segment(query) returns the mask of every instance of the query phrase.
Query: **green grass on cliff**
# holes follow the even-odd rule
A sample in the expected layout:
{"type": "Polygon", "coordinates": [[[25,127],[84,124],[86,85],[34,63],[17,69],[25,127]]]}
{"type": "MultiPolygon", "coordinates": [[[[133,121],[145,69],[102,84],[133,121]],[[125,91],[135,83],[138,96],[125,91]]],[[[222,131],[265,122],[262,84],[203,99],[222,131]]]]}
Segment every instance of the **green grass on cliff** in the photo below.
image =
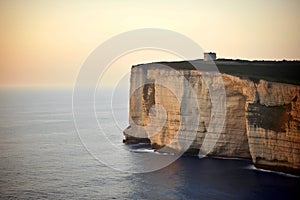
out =
{"type": "MultiPolygon", "coordinates": [[[[215,61],[215,63],[221,73],[224,73],[241,77],[246,77],[256,82],[262,79],[269,81],[276,82],[287,83],[289,84],[300,85],[300,61],[255,61],[237,60],[223,59],[219,59],[215,61]]],[[[178,70],[183,69],[195,69],[191,63],[196,63],[202,67],[205,70],[209,71],[212,62],[207,62],[200,60],[189,61],[169,62],[160,62],[160,64],[164,64],[178,70]]]]}
{"type": "Polygon", "coordinates": [[[282,61],[278,62],[270,61],[269,62],[265,61],[241,62],[233,61],[235,62],[217,61],[216,60],[216,64],[220,72],[234,75],[242,77],[247,77],[255,81],[261,79],[276,82],[287,83],[291,84],[300,85],[300,61],[282,61]]]}

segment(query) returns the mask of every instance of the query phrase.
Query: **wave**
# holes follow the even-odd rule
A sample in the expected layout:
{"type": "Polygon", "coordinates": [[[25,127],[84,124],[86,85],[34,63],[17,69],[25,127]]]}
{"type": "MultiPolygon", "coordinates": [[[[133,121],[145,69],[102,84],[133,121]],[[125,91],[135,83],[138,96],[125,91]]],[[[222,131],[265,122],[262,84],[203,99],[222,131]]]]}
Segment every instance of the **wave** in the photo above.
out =
{"type": "Polygon", "coordinates": [[[136,149],[131,149],[130,152],[139,153],[154,153],[160,155],[172,156],[175,155],[174,153],[160,152],[153,149],[145,148],[140,148],[136,149]]]}
{"type": "Polygon", "coordinates": [[[269,170],[256,168],[252,163],[250,166],[249,164],[246,168],[245,166],[245,169],[259,171],[268,173],[272,173],[288,177],[296,178],[300,178],[300,176],[290,174],[282,172],[280,172],[269,170]]]}
{"type": "Polygon", "coordinates": [[[155,151],[154,153],[161,155],[166,155],[171,156],[175,155],[175,153],[171,153],[163,152],[155,151]]]}
{"type": "Polygon", "coordinates": [[[132,149],[134,150],[130,150],[130,152],[139,153],[154,153],[154,149],[132,149]]]}

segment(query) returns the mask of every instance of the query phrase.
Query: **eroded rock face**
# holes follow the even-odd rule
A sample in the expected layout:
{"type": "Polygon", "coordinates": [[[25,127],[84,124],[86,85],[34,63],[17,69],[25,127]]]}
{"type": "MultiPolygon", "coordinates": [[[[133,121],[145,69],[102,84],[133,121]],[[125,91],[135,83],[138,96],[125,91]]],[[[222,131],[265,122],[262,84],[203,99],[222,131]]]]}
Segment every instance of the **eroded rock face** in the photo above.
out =
{"type": "MultiPolygon", "coordinates": [[[[213,156],[248,158],[253,160],[254,164],[258,167],[298,174],[300,170],[300,86],[269,82],[261,80],[257,84],[248,79],[244,79],[226,74],[221,74],[226,94],[226,114],[224,126],[219,137],[210,139],[214,145],[208,155],[213,156]]],[[[203,73],[197,70],[189,70],[179,69],[175,74],[174,70],[157,68],[154,64],[147,64],[133,67],[131,73],[131,90],[132,94],[130,100],[130,125],[124,132],[126,143],[149,141],[154,148],[159,150],[166,146],[168,150],[179,151],[185,149],[177,132],[183,129],[187,134],[183,137],[189,144],[187,153],[198,154],[208,130],[211,119],[212,106],[210,93],[208,87],[212,90],[217,90],[219,86],[214,77],[204,80],[203,73]],[[190,106],[195,99],[198,103],[199,109],[199,119],[198,128],[193,126],[189,118],[193,112],[190,106]],[[157,104],[164,108],[165,117],[152,117],[162,114],[151,110],[152,106],[157,104]],[[183,80],[187,80],[194,91],[196,96],[186,91],[183,80]],[[152,82],[137,89],[136,85],[146,79],[152,82]],[[166,83],[167,87],[154,83],[158,78],[166,83]],[[145,132],[142,127],[152,126],[145,132]],[[194,135],[189,128],[197,130],[194,135]],[[132,129],[136,124],[141,129],[132,129]],[[163,119],[164,123],[160,124],[163,119]]]]}
{"type": "Polygon", "coordinates": [[[300,173],[300,122],[299,118],[300,104],[300,87],[292,85],[268,82],[261,80],[257,86],[258,102],[254,103],[249,103],[246,113],[247,132],[250,150],[253,162],[258,167],[274,170],[298,174],[300,173]]]}

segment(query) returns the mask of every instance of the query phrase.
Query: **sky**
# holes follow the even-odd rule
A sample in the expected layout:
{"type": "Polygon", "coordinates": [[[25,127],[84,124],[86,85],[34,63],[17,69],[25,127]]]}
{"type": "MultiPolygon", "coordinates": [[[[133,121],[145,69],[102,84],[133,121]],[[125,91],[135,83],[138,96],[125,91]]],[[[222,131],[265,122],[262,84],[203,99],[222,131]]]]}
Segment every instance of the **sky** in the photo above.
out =
{"type": "MultiPolygon", "coordinates": [[[[170,1],[144,0],[77,1],[57,0],[50,1],[42,0],[33,0],[21,1],[23,0],[0,1],[0,86],[4,87],[9,86],[26,86],[72,87],[76,80],[77,75],[84,61],[96,47],[113,36],[130,30],[142,28],[158,28],[171,30],[183,34],[196,42],[206,51],[215,51],[218,58],[230,58],[270,60],[300,60],[300,4],[298,0],[270,0],[266,1],[256,0],[249,1],[231,0],[190,0],[184,1],[174,0],[170,1]]],[[[167,52],[144,50],[126,55],[113,63],[111,69],[115,73],[107,74],[104,85],[111,85],[130,70],[132,64],[163,60],[176,60],[177,57],[167,52]]]]}

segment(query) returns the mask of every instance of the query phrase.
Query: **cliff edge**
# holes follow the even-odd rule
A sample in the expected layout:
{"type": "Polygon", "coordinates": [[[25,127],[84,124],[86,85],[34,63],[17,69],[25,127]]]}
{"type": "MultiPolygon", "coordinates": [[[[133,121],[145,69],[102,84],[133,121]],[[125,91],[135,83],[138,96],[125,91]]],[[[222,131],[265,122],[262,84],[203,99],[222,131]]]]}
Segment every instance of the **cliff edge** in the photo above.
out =
{"type": "MultiPolygon", "coordinates": [[[[252,160],[256,167],[295,174],[300,174],[300,86],[296,85],[268,81],[243,75],[239,76],[228,72],[221,75],[226,94],[226,113],[224,125],[219,137],[211,139],[214,145],[207,156],[248,158],[252,160]]],[[[183,138],[190,143],[185,153],[199,154],[211,120],[212,107],[210,91],[219,87],[214,76],[208,80],[204,80],[203,76],[204,72],[188,67],[180,67],[180,63],[170,68],[162,68],[156,63],[133,66],[131,73],[130,120],[128,129],[124,130],[125,143],[149,142],[154,149],[160,150],[163,146],[172,151],[179,151],[183,148],[180,142],[173,142],[179,139],[176,135],[179,130],[190,123],[187,117],[192,112],[187,109],[195,97],[199,107],[199,122],[196,128],[196,134],[183,138]],[[158,104],[163,107],[165,116],[157,119],[151,118],[153,114],[152,106],[158,104]],[[150,124],[161,128],[149,131],[133,130],[133,126],[146,127],[150,124]],[[184,85],[186,80],[195,92],[195,96],[185,91],[184,85]],[[171,86],[167,88],[156,82],[157,78],[171,86]],[[164,121],[161,125],[159,120],[164,121]],[[174,95],[174,91],[179,94],[174,95]]],[[[156,116],[161,114],[153,112],[156,116]]]]}

